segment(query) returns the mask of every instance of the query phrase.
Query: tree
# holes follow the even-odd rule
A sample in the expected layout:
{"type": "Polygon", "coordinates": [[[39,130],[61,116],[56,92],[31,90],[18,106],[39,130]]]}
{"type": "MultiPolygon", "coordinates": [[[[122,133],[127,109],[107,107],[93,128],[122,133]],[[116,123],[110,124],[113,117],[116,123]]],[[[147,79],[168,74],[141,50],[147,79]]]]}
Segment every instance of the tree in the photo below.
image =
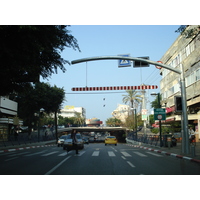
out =
{"type": "MultiPolygon", "coordinates": [[[[125,104],[129,103],[131,108],[135,108],[135,110],[138,106],[140,102],[142,102],[141,94],[140,96],[137,91],[133,90],[127,90],[126,93],[127,91],[127,95],[122,95],[124,96],[122,100],[125,104]]],[[[134,111],[134,110],[132,110],[132,116],[129,115],[127,118],[126,123],[127,126],[134,129],[138,128],[134,126],[136,126],[135,120],[134,111]]]]}
{"type": "Polygon", "coordinates": [[[60,54],[64,49],[66,47],[72,48],[80,51],[77,41],[70,33],[66,26],[41,25],[37,26],[17,25],[0,25],[0,47],[1,73],[0,86],[1,84],[0,96],[8,95],[13,92],[13,91],[17,93],[22,91],[26,87],[30,84],[27,82],[37,82],[39,79],[39,75],[46,79],[56,72],[59,67],[64,73],[66,70],[64,66],[66,63],[70,64],[70,62],[62,58],[60,54]]]}
{"type": "Polygon", "coordinates": [[[59,88],[55,86],[53,86],[53,87],[46,83],[36,83],[35,85],[29,84],[29,88],[27,86],[23,93],[21,93],[17,96],[16,100],[18,103],[18,114],[20,118],[24,119],[29,127],[29,134],[31,134],[32,123],[34,120],[34,113],[38,113],[39,112],[41,108],[43,108],[47,114],[52,113],[54,113],[55,118],[55,126],[57,126],[57,113],[65,97],[65,93],[63,88],[59,88]]]}
{"type": "Polygon", "coordinates": [[[135,109],[137,105],[138,107],[138,104],[142,101],[141,99],[141,95],[138,95],[138,92],[134,90],[127,90],[126,93],[127,91],[127,95],[121,95],[124,96],[122,100],[125,104],[129,103],[132,109],[133,108],[135,107],[135,109]]]}
{"type": "Polygon", "coordinates": [[[120,119],[114,118],[108,118],[106,121],[106,125],[112,127],[118,127],[122,125],[122,121],[120,119]]]}
{"type": "MultiPolygon", "coordinates": [[[[155,100],[151,102],[151,107],[154,108],[160,108],[160,104],[158,97],[159,99],[158,95],[160,95],[160,98],[162,97],[161,96],[159,93],[157,96],[156,94],[155,100]]],[[[161,102],[162,99],[160,99],[160,100],[161,102]]]]}
{"type": "Polygon", "coordinates": [[[174,32],[181,33],[181,35],[183,35],[186,39],[191,38],[197,36],[200,32],[200,25],[191,26],[189,25],[182,25],[174,32]]]}

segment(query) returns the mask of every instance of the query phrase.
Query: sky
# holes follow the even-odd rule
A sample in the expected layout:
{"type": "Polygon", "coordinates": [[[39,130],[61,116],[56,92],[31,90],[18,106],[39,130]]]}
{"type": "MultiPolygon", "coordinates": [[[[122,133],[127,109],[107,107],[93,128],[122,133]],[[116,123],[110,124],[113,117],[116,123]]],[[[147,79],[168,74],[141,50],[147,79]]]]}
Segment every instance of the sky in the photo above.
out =
{"type": "MultiPolygon", "coordinates": [[[[116,93],[111,93],[111,91],[97,92],[74,92],[70,89],[74,87],[83,87],[124,86],[138,86],[142,84],[151,85],[157,85],[159,89],[152,89],[146,90],[147,104],[147,109],[151,112],[150,103],[156,98],[149,95],[153,92],[159,93],[160,89],[160,84],[161,76],[158,69],[153,65],[149,67],[141,68],[125,67],[119,69],[117,60],[100,60],[98,61],[94,61],[71,65],[66,64],[65,67],[68,70],[64,73],[59,70],[57,74],[52,75],[52,77],[47,80],[40,79],[42,81],[47,82],[58,87],[65,89],[66,95],[66,100],[63,104],[62,108],[66,105],[72,105],[76,107],[83,107],[86,111],[86,118],[98,118],[104,122],[109,118],[112,117],[111,113],[117,108],[118,104],[124,104],[122,100],[124,95],[126,95],[126,91],[113,91],[116,93]]],[[[81,52],[73,50],[72,48],[66,48],[62,53],[62,57],[70,62],[78,59],[99,56],[114,56],[122,54],[129,54],[133,57],[138,57],[149,56],[150,60],[158,62],[180,34],[174,32],[180,25],[73,25],[68,28],[73,36],[77,39],[81,52]]]]}

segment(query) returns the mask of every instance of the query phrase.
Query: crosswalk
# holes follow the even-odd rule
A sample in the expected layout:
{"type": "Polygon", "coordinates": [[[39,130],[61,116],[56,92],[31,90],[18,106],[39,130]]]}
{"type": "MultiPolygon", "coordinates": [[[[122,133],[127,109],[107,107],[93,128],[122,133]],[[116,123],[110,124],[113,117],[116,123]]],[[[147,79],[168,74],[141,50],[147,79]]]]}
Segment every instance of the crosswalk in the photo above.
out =
{"type": "MultiPolygon", "coordinates": [[[[7,155],[5,161],[7,161],[15,159],[19,157],[20,156],[24,157],[39,156],[45,157],[55,155],[61,157],[66,157],[67,155],[82,156],[87,152],[87,157],[89,153],[89,156],[94,157],[98,157],[102,155],[102,153],[105,157],[105,152],[101,152],[101,150],[99,149],[90,152],[90,153],[86,150],[82,150],[78,152],[80,153],[76,155],[74,151],[67,152],[65,151],[60,151],[52,149],[52,151],[50,152],[46,150],[38,151],[40,152],[35,152],[33,153],[28,151],[24,152],[20,152],[16,153],[17,152],[11,152],[8,154],[7,155]]],[[[139,156],[137,157],[145,158],[151,156],[159,157],[163,157],[163,155],[156,153],[145,151],[141,153],[142,152],[134,150],[130,151],[130,149],[128,152],[124,150],[119,151],[115,151],[113,148],[113,150],[107,151],[107,156],[112,157],[114,157],[113,158],[118,156],[121,155],[121,157],[125,159],[130,157],[134,157],[139,156]]]]}

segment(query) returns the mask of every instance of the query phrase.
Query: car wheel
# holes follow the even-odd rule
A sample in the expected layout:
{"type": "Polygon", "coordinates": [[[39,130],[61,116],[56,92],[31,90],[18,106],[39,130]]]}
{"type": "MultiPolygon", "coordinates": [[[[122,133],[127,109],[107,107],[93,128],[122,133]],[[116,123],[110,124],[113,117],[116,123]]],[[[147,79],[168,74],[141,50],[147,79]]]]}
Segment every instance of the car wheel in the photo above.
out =
{"type": "Polygon", "coordinates": [[[59,147],[59,143],[57,146],[59,147]]]}
{"type": "Polygon", "coordinates": [[[117,144],[114,145],[117,146],[117,144]]]}
{"type": "Polygon", "coordinates": [[[64,146],[63,145],[63,150],[66,150],[64,146]]]}
{"type": "Polygon", "coordinates": [[[105,146],[107,145],[106,143],[105,146]]]}

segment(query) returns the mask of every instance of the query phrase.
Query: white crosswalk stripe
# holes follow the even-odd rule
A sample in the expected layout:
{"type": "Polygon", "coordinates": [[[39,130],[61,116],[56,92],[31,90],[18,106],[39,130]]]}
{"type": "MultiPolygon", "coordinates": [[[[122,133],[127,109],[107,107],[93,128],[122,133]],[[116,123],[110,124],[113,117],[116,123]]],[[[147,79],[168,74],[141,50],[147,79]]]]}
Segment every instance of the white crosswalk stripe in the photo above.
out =
{"type": "Polygon", "coordinates": [[[146,157],[148,156],[139,152],[132,152],[135,154],[141,157],[146,157]]]}
{"type": "Polygon", "coordinates": [[[111,157],[115,157],[116,156],[113,151],[108,151],[108,155],[111,157]]]}
{"type": "Polygon", "coordinates": [[[125,152],[120,152],[126,157],[132,157],[129,153],[125,152]]]}
{"type": "Polygon", "coordinates": [[[99,153],[99,151],[94,151],[92,155],[93,156],[99,156],[100,151],[99,153]]]}
{"type": "Polygon", "coordinates": [[[163,157],[163,156],[157,153],[149,152],[145,152],[147,153],[157,157],[163,157]]]}
{"type": "Polygon", "coordinates": [[[45,150],[43,151],[38,152],[25,155],[27,157],[33,156],[36,155],[41,154],[47,151],[45,150]]]}
{"type": "Polygon", "coordinates": [[[69,153],[65,152],[64,153],[57,155],[60,156],[65,156],[69,153]]]}
{"type": "Polygon", "coordinates": [[[54,151],[46,154],[40,155],[43,156],[47,156],[57,153],[59,151],[54,151]]]}

